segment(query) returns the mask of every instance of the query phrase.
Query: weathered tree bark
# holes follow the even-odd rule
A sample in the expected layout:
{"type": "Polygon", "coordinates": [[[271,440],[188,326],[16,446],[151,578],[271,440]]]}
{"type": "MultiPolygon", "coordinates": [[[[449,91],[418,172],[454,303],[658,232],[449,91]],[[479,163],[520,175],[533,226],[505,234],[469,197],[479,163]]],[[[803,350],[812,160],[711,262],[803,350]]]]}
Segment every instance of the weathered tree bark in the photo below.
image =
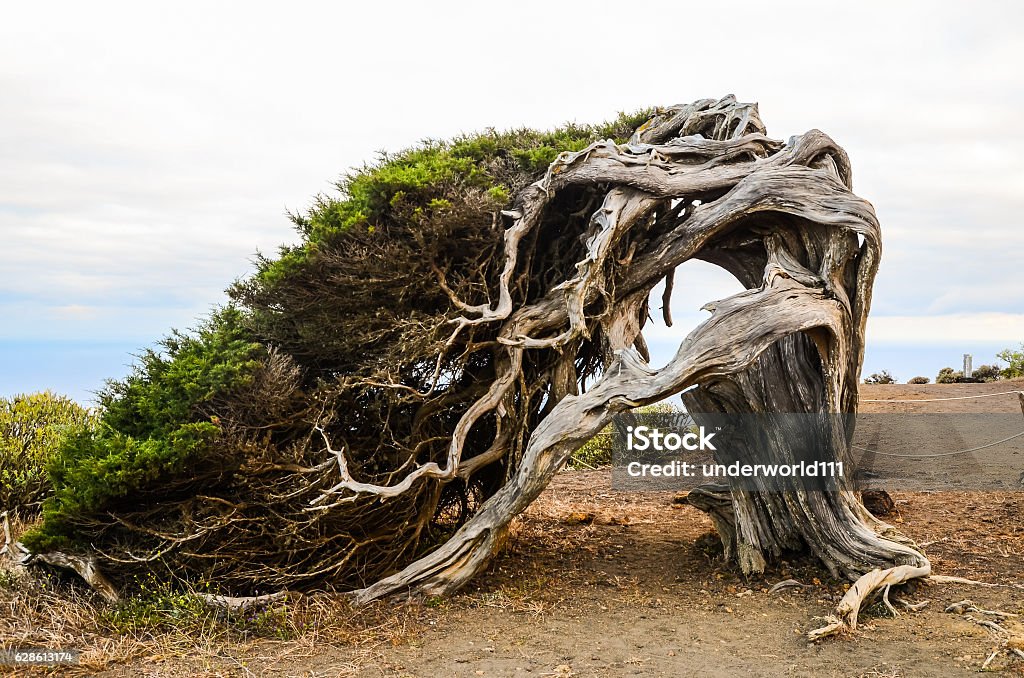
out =
{"type": "MultiPolygon", "coordinates": [[[[506,293],[494,308],[469,308],[455,331],[474,323],[502,322],[499,340],[508,347],[506,384],[526,351],[553,348],[564,352],[562,367],[572,376],[573,341],[599,333],[606,340],[608,360],[600,380],[584,392],[551,391],[558,400],[532,433],[516,475],[444,545],[399,572],[355,593],[359,602],[398,592],[439,594],[457,589],[482,569],[502,543],[511,520],[533,501],[572,453],[619,412],[681,393],[690,413],[856,413],[866,317],[880,252],[880,230],[871,205],[852,193],[849,161],[841,148],[816,129],[783,143],[766,138],[755,106],[727,98],[671,108],[639,131],[627,146],[601,143],[555,160],[544,179],[522,192],[507,234],[505,285],[515,269],[520,239],[542,220],[545,207],[561,191],[584,186],[605,194],[586,234],[587,257],[577,264],[577,275],[537,302],[514,311],[506,293]],[[660,370],[650,369],[643,357],[642,323],[650,290],[689,258],[718,264],[737,277],[747,291],[706,306],[713,316],[685,338],[672,362],[660,370]],[[612,259],[617,243],[631,242],[627,256],[612,259]]],[[[877,588],[928,574],[931,568],[919,549],[865,510],[853,489],[842,481],[832,492],[713,486],[690,493],[691,503],[711,514],[729,556],[747,573],[760,572],[785,550],[811,550],[831,573],[855,580],[874,571],[840,612],[843,617],[830,632],[855,624],[860,603],[877,588]]],[[[846,461],[851,430],[835,430],[818,459],[846,461]]],[[[772,461],[791,461],[791,451],[782,445],[767,452],[772,461]]],[[[497,383],[485,406],[501,400],[503,390],[497,383]]],[[[452,454],[447,472],[457,473],[458,453],[452,454]]]]}

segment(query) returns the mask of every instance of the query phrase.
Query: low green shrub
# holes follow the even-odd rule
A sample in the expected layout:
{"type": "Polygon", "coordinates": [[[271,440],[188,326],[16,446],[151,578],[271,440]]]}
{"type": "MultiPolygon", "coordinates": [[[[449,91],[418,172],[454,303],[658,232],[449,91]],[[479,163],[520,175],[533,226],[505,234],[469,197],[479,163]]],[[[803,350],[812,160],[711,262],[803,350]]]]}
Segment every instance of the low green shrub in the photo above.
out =
{"type": "Polygon", "coordinates": [[[864,384],[896,384],[896,379],[888,370],[884,370],[872,374],[864,379],[864,384]]]}
{"type": "Polygon", "coordinates": [[[60,446],[67,437],[90,431],[95,422],[94,413],[67,397],[48,392],[20,395],[8,399],[0,398],[0,511],[7,510],[28,518],[38,513],[41,502],[50,494],[52,487],[47,474],[47,467],[58,453],[60,446]]]}
{"type": "MultiPolygon", "coordinates": [[[[570,468],[596,468],[613,464],[615,433],[614,424],[610,424],[579,448],[566,465],[570,468]]],[[[629,425],[646,425],[658,427],[665,427],[665,415],[683,412],[681,409],[667,403],[657,403],[632,410],[622,416],[629,419],[629,425]]]]}
{"type": "Polygon", "coordinates": [[[53,492],[42,505],[44,524],[27,532],[22,539],[29,549],[38,552],[65,548],[82,537],[77,527],[88,522],[98,514],[135,501],[156,487],[164,491],[192,492],[231,473],[233,460],[223,458],[215,448],[220,432],[219,420],[203,413],[202,404],[246,380],[259,364],[257,358],[262,350],[241,326],[239,313],[230,308],[218,312],[192,334],[174,333],[162,342],[163,351],[144,351],[132,375],[121,381],[111,381],[100,395],[101,413],[94,427],[80,427],[62,439],[48,460],[47,471],[53,492]]]}
{"type": "Polygon", "coordinates": [[[589,440],[572,455],[567,465],[569,468],[580,469],[597,468],[610,465],[612,462],[613,448],[612,444],[613,430],[610,424],[589,440]]]}
{"type": "Polygon", "coordinates": [[[972,378],[979,382],[990,382],[995,381],[1001,378],[1002,372],[997,366],[987,365],[982,365],[972,371],[972,378]]]}
{"type": "Polygon", "coordinates": [[[926,384],[930,383],[930,379],[928,377],[920,376],[916,376],[907,381],[908,384],[926,384]]]}

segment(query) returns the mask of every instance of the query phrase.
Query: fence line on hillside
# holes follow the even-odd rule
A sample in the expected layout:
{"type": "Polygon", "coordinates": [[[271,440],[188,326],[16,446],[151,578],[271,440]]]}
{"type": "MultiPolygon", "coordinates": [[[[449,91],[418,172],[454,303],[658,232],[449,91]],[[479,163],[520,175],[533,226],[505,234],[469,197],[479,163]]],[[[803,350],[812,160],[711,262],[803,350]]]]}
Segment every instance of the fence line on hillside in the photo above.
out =
{"type": "Polygon", "coordinates": [[[946,401],[972,399],[992,397],[1011,394],[1024,395],[1024,391],[1020,390],[1009,391],[997,393],[954,397],[919,399],[860,399],[860,402],[871,402],[875,403],[890,402],[905,403],[946,401]]]}

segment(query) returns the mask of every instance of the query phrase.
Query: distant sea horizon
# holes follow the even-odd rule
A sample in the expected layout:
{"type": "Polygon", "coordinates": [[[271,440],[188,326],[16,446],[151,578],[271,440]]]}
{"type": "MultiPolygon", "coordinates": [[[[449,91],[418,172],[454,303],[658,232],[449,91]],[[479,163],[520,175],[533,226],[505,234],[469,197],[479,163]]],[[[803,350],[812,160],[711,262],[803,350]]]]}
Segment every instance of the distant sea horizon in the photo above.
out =
{"type": "MultiPolygon", "coordinates": [[[[134,357],[147,347],[155,346],[155,341],[100,341],[0,339],[0,397],[8,398],[14,395],[48,390],[68,396],[85,405],[95,404],[95,396],[108,379],[119,379],[129,374],[134,357]]],[[[933,380],[942,367],[962,368],[963,353],[972,353],[974,366],[996,363],[996,353],[1007,348],[1019,348],[1019,342],[938,342],[916,344],[907,342],[869,342],[866,347],[863,377],[887,369],[901,384],[916,376],[924,376],[933,380]]],[[[668,363],[679,344],[666,341],[655,341],[650,344],[653,366],[660,367],[668,363]]]]}

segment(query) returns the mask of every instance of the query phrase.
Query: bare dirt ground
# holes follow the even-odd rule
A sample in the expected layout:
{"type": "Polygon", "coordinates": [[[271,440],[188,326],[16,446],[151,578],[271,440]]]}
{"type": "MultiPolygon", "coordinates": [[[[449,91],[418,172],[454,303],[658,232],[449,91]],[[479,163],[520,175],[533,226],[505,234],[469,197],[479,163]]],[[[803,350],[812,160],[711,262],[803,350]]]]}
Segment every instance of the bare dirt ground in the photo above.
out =
{"type": "MultiPolygon", "coordinates": [[[[722,562],[720,545],[703,513],[673,502],[673,493],[621,493],[610,489],[610,471],[564,472],[517,523],[505,552],[469,589],[448,599],[409,603],[381,602],[350,621],[344,632],[291,639],[179,644],[173,652],[145,649],[161,645],[141,643],[119,663],[96,674],[106,676],[606,676],[952,676],[976,674],[998,643],[996,635],[964,615],[943,612],[949,604],[969,598],[979,607],[1024,616],[1024,588],[989,588],[959,584],[927,584],[901,594],[910,601],[931,601],[923,610],[892,617],[879,603],[865,610],[857,633],[811,645],[804,637],[836,603],[848,583],[829,579],[812,560],[797,558],[777,565],[760,577],[745,579],[722,562]],[[804,585],[769,594],[770,586],[784,579],[796,579],[804,585]]],[[[897,513],[886,518],[925,547],[936,573],[1024,586],[1024,492],[896,492],[897,513]]],[[[864,388],[863,398],[929,398],[979,394],[1024,387],[1024,382],[973,385],[881,386],[864,388]]],[[[1017,398],[1003,397],[929,404],[930,411],[1020,411],[1017,398]]],[[[987,668],[1008,675],[1024,675],[1024,661],[1002,653],[987,668]]],[[[1024,617],[996,618],[1013,635],[1024,636],[1024,617]]],[[[863,404],[864,411],[908,411],[921,405],[863,404]]],[[[100,637],[87,641],[95,646],[117,641],[100,637]]]]}

